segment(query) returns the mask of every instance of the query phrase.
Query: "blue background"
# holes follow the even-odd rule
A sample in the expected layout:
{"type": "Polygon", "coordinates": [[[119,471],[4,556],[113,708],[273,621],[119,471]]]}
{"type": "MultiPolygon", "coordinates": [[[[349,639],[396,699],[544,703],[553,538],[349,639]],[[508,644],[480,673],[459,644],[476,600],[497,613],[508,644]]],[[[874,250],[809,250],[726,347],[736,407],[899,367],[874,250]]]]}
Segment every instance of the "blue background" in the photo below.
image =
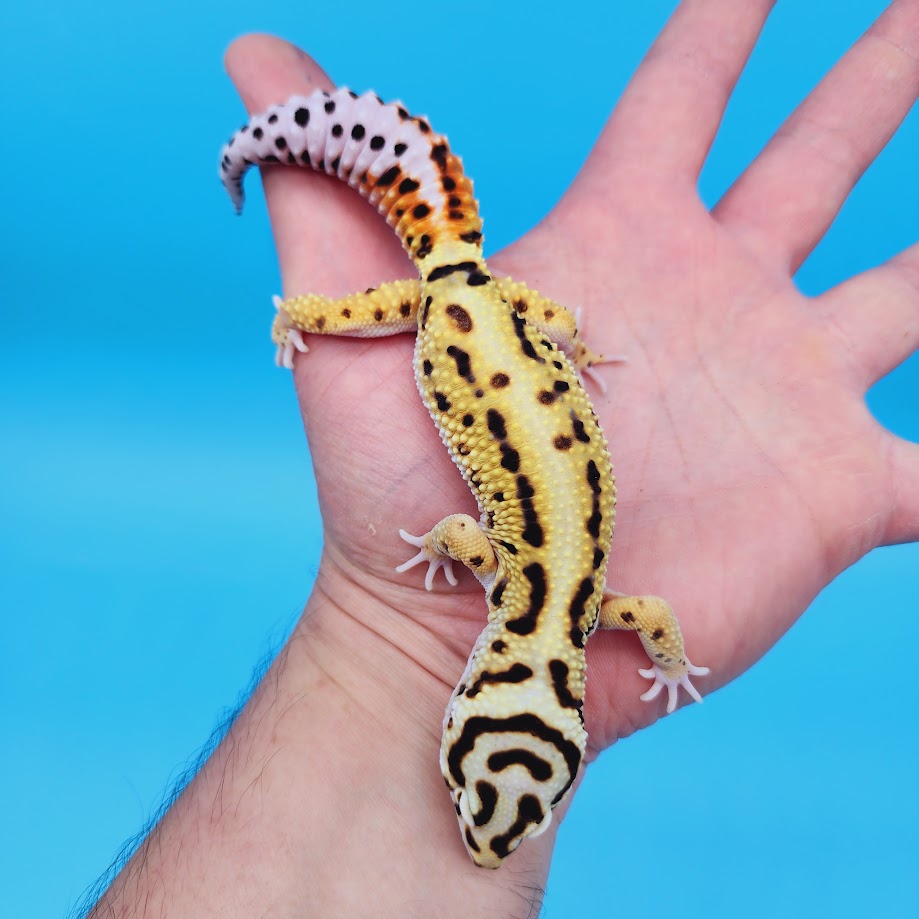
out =
{"type": "MultiPolygon", "coordinates": [[[[573,5],[567,14],[536,14],[526,2],[410,5],[204,2],[6,3],[0,16],[0,71],[5,92],[0,350],[2,384],[0,558],[2,732],[0,736],[0,913],[15,916],[63,916],[149,817],[300,612],[316,570],[321,538],[310,465],[288,375],[273,368],[266,330],[278,277],[265,210],[253,177],[246,220],[237,221],[215,177],[216,152],[243,114],[220,64],[225,44],[247,30],[270,30],[303,44],[339,82],[404,99],[452,138],[484,203],[491,251],[517,238],[551,207],[577,172],[617,97],[674,4],[666,2],[573,5]]],[[[687,916],[919,915],[919,735],[915,714],[919,548],[877,550],[831,585],[778,647],[732,687],[616,747],[593,767],[563,829],[545,905],[548,917],[646,913],[657,904],[687,916]]],[[[779,4],[735,96],[701,184],[705,198],[714,202],[804,94],[883,7],[882,2],[779,4]]],[[[814,293],[888,257],[919,237],[919,112],[915,112],[852,196],[826,240],[799,274],[802,288],[814,293]]],[[[919,360],[915,357],[871,391],[870,406],[894,431],[919,441],[919,360]]]]}

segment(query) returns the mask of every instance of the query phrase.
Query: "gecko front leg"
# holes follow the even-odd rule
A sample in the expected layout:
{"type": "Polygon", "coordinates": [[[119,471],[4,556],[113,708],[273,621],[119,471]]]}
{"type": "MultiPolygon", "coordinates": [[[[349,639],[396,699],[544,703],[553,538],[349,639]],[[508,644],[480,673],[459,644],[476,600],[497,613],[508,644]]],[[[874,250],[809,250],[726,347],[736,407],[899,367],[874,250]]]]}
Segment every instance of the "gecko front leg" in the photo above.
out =
{"type": "Polygon", "coordinates": [[[428,564],[425,580],[425,588],[431,591],[436,571],[443,567],[446,580],[454,587],[458,583],[452,569],[452,561],[458,561],[465,565],[487,589],[493,583],[497,569],[497,558],[485,532],[474,518],[465,514],[454,514],[443,519],[424,536],[414,536],[400,529],[399,534],[404,540],[420,550],[414,557],[398,566],[395,570],[400,573],[425,562],[428,564]]]}

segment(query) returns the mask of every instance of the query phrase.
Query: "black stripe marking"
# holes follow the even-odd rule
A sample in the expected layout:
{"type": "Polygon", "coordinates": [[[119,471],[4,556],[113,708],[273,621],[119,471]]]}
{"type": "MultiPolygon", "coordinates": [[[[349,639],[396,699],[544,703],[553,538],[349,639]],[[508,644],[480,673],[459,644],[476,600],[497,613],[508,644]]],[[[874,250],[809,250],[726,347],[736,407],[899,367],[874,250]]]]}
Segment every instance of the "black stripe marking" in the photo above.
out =
{"type": "Polygon", "coordinates": [[[566,761],[571,781],[556,798],[557,802],[570,785],[577,773],[581,759],[581,753],[576,744],[564,736],[561,731],[549,726],[538,716],[532,713],[522,713],[505,718],[494,718],[486,716],[473,716],[466,721],[459,738],[452,746],[447,757],[449,771],[457,786],[465,786],[465,776],[462,766],[464,758],[471,752],[480,736],[491,733],[520,733],[533,736],[555,747],[566,761]]]}
{"type": "Polygon", "coordinates": [[[516,313],[512,313],[511,316],[513,323],[515,333],[519,339],[522,351],[528,357],[541,363],[545,363],[545,359],[537,354],[533,345],[527,337],[526,332],[527,324],[525,319],[516,313]]]}
{"type": "Polygon", "coordinates": [[[498,792],[496,787],[488,782],[479,780],[476,784],[475,789],[481,801],[482,805],[481,809],[477,813],[473,815],[473,821],[476,827],[480,827],[488,823],[492,818],[494,814],[498,798],[498,792]]]}
{"type": "Polygon", "coordinates": [[[590,443],[590,436],[586,433],[584,423],[571,411],[571,416],[575,436],[578,441],[585,443],[590,443]]]}
{"type": "Polygon", "coordinates": [[[472,261],[468,261],[463,263],[443,265],[432,270],[427,277],[428,282],[436,281],[449,276],[457,272],[465,272],[468,274],[478,270],[478,263],[472,261]]]}
{"type": "Polygon", "coordinates": [[[544,815],[541,805],[535,796],[527,794],[522,796],[518,804],[518,811],[516,820],[506,832],[493,838],[490,843],[491,850],[502,859],[511,852],[510,843],[523,834],[528,826],[532,823],[538,824],[542,822],[544,815]]]}
{"type": "Polygon", "coordinates": [[[525,526],[521,538],[536,548],[542,547],[544,540],[544,533],[532,500],[535,494],[527,476],[521,475],[517,479],[517,496],[521,501],[521,507],[523,514],[525,526]]]}
{"type": "Polygon", "coordinates": [[[534,562],[524,568],[522,572],[530,583],[530,599],[529,606],[524,615],[507,623],[506,628],[515,634],[522,635],[527,635],[535,631],[538,622],[538,618],[545,604],[547,588],[546,572],[542,565],[534,562]]]}
{"type": "Polygon", "coordinates": [[[551,764],[529,750],[517,748],[518,749],[505,750],[494,753],[487,760],[488,768],[494,773],[500,772],[513,765],[521,765],[527,768],[533,778],[538,781],[544,782],[551,778],[553,771],[551,764]]]}
{"type": "Polygon", "coordinates": [[[479,846],[475,840],[472,834],[471,829],[467,827],[465,831],[465,837],[468,845],[474,852],[479,853],[481,850],[479,846]]]}
{"type": "Polygon", "coordinates": [[[577,647],[583,647],[584,637],[584,631],[580,624],[586,613],[586,605],[593,593],[595,587],[593,578],[583,578],[569,606],[569,614],[572,625],[570,636],[573,644],[577,647]]]}
{"type": "Polygon", "coordinates": [[[470,698],[475,697],[481,690],[484,685],[491,684],[508,683],[512,684],[524,682],[533,676],[533,672],[531,668],[521,663],[516,663],[507,670],[495,673],[486,671],[467,689],[465,695],[470,698]]]}
{"type": "Polygon", "coordinates": [[[574,697],[568,686],[567,678],[570,671],[568,666],[563,660],[553,659],[548,665],[554,688],[559,704],[564,708],[580,709],[583,703],[574,697]]]}
{"type": "Polygon", "coordinates": [[[497,583],[493,589],[490,598],[491,605],[495,607],[500,607],[502,602],[503,594],[508,585],[508,581],[505,579],[497,583]]]}
{"type": "Polygon", "coordinates": [[[586,477],[593,493],[593,501],[592,514],[588,519],[586,525],[588,532],[595,538],[599,537],[600,525],[602,521],[602,514],[600,508],[600,496],[602,492],[602,487],[600,483],[600,472],[595,462],[591,458],[587,465],[586,477]]]}
{"type": "Polygon", "coordinates": [[[453,345],[447,346],[447,354],[453,358],[456,364],[457,373],[471,384],[475,384],[475,377],[471,370],[471,362],[470,355],[465,351],[453,345]]]}

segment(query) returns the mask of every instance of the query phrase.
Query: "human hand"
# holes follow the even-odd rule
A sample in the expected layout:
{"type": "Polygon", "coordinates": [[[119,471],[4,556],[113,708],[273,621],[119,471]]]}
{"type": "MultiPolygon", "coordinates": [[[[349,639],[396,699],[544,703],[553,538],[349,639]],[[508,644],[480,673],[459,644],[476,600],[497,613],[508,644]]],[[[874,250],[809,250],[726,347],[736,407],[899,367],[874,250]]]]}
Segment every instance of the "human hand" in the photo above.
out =
{"type": "MultiPolygon", "coordinates": [[[[525,281],[560,303],[585,306],[585,337],[595,350],[626,353],[629,364],[606,370],[611,395],[591,394],[611,447],[620,494],[609,584],[619,590],[665,595],[679,614],[692,658],[713,668],[699,686],[708,691],[742,672],[774,643],[828,581],[874,546],[919,537],[919,449],[881,429],[864,406],[865,389],[913,351],[919,342],[918,250],[914,248],[812,300],[798,293],[791,276],[822,236],[854,183],[895,129],[917,94],[919,70],[906,45],[916,28],[916,7],[896,2],[807,99],[711,213],[699,200],[695,183],[728,98],[771,4],[686,4],[680,8],[637,73],[580,176],[552,214],[518,243],[488,260],[493,270],[525,281]]],[[[326,539],[325,565],[367,585],[426,631],[433,626],[452,653],[443,657],[443,681],[452,684],[484,620],[480,586],[467,574],[457,590],[424,595],[419,577],[392,572],[406,554],[396,529],[421,530],[449,512],[474,511],[474,501],[444,452],[417,395],[410,369],[412,341],[404,336],[388,340],[314,339],[309,357],[297,359],[295,378],[315,466],[326,539]]],[[[310,291],[335,295],[413,273],[391,230],[350,189],[324,176],[279,168],[264,177],[287,296],[310,291]]],[[[664,707],[639,703],[641,650],[624,637],[599,633],[590,641],[587,722],[595,750],[653,720],[664,707]]],[[[230,48],[227,65],[250,111],[330,83],[308,58],[276,39],[253,35],[230,48]]],[[[410,628],[399,636],[411,658],[410,628]]]]}

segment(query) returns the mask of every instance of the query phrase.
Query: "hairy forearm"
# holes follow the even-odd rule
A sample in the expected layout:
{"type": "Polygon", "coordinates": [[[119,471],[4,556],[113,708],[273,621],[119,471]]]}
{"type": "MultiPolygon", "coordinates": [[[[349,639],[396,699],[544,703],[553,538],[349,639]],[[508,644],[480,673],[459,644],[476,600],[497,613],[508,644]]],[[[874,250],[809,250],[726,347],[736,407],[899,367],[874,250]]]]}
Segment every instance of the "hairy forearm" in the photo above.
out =
{"type": "MultiPolygon", "coordinates": [[[[392,610],[339,577],[321,576],[304,617],[232,727],[209,760],[133,856],[90,915],[97,916],[332,916],[535,916],[546,875],[554,832],[526,846],[499,872],[474,868],[464,851],[437,764],[442,711],[450,690],[435,668],[421,666],[404,647],[406,623],[392,610]],[[381,627],[366,627],[372,616],[381,627]]],[[[453,653],[438,644],[445,663],[453,653]]]]}

